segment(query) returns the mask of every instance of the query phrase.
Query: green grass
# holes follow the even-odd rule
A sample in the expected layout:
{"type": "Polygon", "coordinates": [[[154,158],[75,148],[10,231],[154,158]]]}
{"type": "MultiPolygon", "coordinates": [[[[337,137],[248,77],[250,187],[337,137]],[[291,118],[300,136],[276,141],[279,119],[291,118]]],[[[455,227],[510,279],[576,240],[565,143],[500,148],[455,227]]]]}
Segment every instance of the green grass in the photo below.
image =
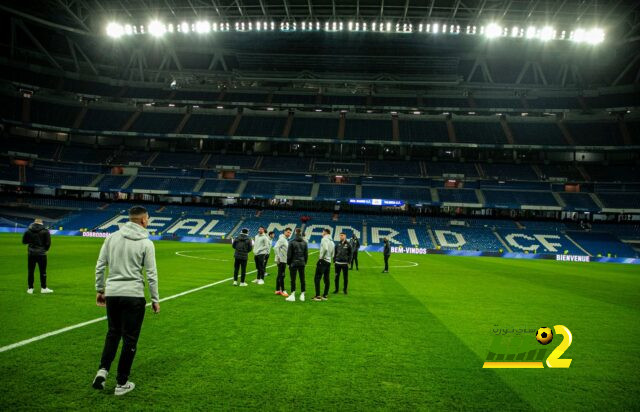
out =
{"type": "MultiPolygon", "coordinates": [[[[69,409],[202,410],[237,409],[266,410],[475,409],[637,409],[640,396],[640,320],[640,273],[639,266],[436,256],[392,256],[391,275],[380,275],[381,255],[360,253],[361,271],[351,273],[350,295],[332,295],[328,302],[289,303],[273,295],[274,275],[267,277],[266,285],[235,288],[227,282],[163,303],[159,316],[147,312],[131,377],[138,388],[120,399],[113,396],[114,373],[109,377],[107,391],[95,391],[89,386],[97,368],[107,323],[100,322],[23,346],[0,354],[0,410],[69,409]],[[573,344],[563,357],[574,359],[569,369],[494,370],[482,369],[495,326],[536,327],[565,324],[573,333],[573,344]],[[414,261],[420,266],[397,268],[414,261]]],[[[55,237],[50,255],[49,282],[53,295],[26,295],[26,251],[16,235],[3,235],[0,244],[0,347],[104,315],[104,309],[94,306],[94,268],[101,240],[55,237]]],[[[201,245],[161,241],[156,243],[161,293],[164,297],[229,277],[233,262],[185,258],[174,253],[181,250],[205,259],[231,259],[229,245],[201,245]]],[[[313,296],[312,279],[317,255],[312,255],[307,269],[308,297],[313,296]]]]}

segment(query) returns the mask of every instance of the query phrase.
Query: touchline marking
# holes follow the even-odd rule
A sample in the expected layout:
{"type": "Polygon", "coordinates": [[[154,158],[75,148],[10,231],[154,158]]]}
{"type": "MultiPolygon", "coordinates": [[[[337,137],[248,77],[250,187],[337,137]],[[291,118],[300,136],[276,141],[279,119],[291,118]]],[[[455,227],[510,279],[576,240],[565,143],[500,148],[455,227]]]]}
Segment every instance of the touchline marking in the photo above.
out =
{"type": "Polygon", "coordinates": [[[372,257],[372,256],[369,251],[365,250],[365,254],[366,252],[368,256],[372,257]]]}
{"type": "MultiPolygon", "coordinates": [[[[56,330],[18,342],[6,346],[0,347],[0,353],[8,351],[35,342],[54,336],[76,329],[96,323],[107,319],[106,315],[98,318],[73,325],[56,330]]],[[[233,279],[233,276],[225,279],[208,284],[160,299],[159,302],[163,302],[187,295],[228,281],[233,279]]],[[[257,272],[257,270],[253,270],[246,273],[249,274],[257,272]]],[[[266,267],[269,268],[276,266],[276,264],[273,264],[266,267]]],[[[145,306],[147,307],[151,306],[151,302],[145,306]]],[[[318,251],[309,253],[312,254],[316,253],[318,251]]]]}

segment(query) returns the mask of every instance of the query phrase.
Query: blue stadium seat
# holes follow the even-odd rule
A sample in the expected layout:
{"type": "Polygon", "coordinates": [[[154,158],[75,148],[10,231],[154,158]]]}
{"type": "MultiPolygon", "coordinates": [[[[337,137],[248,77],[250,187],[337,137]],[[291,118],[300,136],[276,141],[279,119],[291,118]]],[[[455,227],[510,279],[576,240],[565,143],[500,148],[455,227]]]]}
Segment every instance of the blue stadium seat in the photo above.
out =
{"type": "Polygon", "coordinates": [[[462,203],[479,203],[475,190],[465,189],[456,189],[438,188],[437,191],[439,198],[441,202],[462,203]]]}
{"type": "Polygon", "coordinates": [[[342,200],[346,199],[355,198],[355,185],[343,184],[320,184],[317,199],[324,200],[342,200]]]}
{"type": "Polygon", "coordinates": [[[336,139],[338,136],[339,118],[335,117],[312,117],[304,117],[298,114],[296,114],[293,118],[291,129],[289,135],[290,138],[321,138],[336,139]]]}

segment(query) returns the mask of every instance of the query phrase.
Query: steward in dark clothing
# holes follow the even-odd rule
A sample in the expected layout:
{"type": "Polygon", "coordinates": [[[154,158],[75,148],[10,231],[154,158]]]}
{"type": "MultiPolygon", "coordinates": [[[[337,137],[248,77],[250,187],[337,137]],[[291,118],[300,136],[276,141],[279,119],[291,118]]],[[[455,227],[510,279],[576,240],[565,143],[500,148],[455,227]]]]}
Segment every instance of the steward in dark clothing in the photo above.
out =
{"type": "Polygon", "coordinates": [[[41,287],[43,291],[47,290],[47,279],[46,275],[47,265],[47,254],[51,245],[51,239],[49,231],[46,229],[40,220],[36,220],[28,229],[24,234],[21,242],[28,245],[28,289],[32,290],[34,286],[34,276],[36,264],[39,268],[41,287]]]}
{"type": "Polygon", "coordinates": [[[358,265],[358,253],[360,245],[360,243],[354,232],[349,242],[352,248],[352,252],[351,265],[350,269],[354,269],[353,268],[355,262],[356,270],[359,270],[358,265]]]}
{"type": "Polygon", "coordinates": [[[391,249],[389,241],[386,237],[384,240],[384,248],[383,253],[385,265],[384,269],[382,273],[388,273],[388,261],[391,254],[391,249]]]}
{"type": "Polygon", "coordinates": [[[245,286],[246,270],[248,256],[252,248],[252,242],[248,234],[248,229],[242,229],[242,233],[233,240],[232,246],[235,250],[234,255],[234,285],[237,285],[239,269],[241,273],[241,285],[245,286]]]}

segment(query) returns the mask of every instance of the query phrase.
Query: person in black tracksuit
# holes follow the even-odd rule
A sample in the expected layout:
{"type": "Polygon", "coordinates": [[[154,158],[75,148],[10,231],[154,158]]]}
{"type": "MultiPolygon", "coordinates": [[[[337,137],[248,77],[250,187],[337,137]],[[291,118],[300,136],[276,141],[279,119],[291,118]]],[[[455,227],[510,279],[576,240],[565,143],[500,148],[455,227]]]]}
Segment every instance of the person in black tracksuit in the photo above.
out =
{"type": "Polygon", "coordinates": [[[388,238],[384,238],[384,246],[383,253],[385,265],[384,269],[382,273],[388,273],[389,268],[388,265],[389,258],[391,254],[391,249],[390,244],[388,238]]]}
{"type": "Polygon", "coordinates": [[[301,302],[305,300],[305,291],[306,287],[305,274],[305,268],[308,258],[308,249],[306,241],[302,238],[301,228],[295,228],[295,237],[289,244],[287,252],[287,263],[290,269],[291,281],[291,293],[287,299],[289,301],[295,301],[296,281],[296,277],[300,276],[300,289],[301,293],[300,298],[301,302]]]}
{"type": "Polygon", "coordinates": [[[352,254],[351,265],[350,269],[353,270],[354,264],[355,262],[356,270],[359,270],[358,263],[358,253],[360,245],[359,241],[355,233],[353,233],[351,238],[349,242],[350,242],[352,249],[352,254]]]}
{"type": "Polygon", "coordinates": [[[51,239],[49,231],[45,228],[41,219],[37,219],[30,225],[28,229],[24,234],[21,242],[28,245],[28,288],[27,293],[33,293],[35,267],[38,266],[40,274],[41,293],[50,293],[54,291],[47,288],[47,254],[51,245],[51,239]]]}
{"type": "Polygon", "coordinates": [[[234,286],[238,285],[238,272],[240,269],[241,273],[240,286],[248,286],[245,282],[247,261],[249,252],[252,250],[252,242],[248,234],[248,229],[243,228],[240,235],[237,236],[233,241],[232,246],[235,250],[234,257],[234,280],[233,284],[234,286]]]}
{"type": "Polygon", "coordinates": [[[344,273],[344,282],[343,293],[347,295],[349,266],[352,256],[352,248],[350,243],[346,239],[346,234],[340,232],[340,241],[335,246],[334,260],[335,266],[335,289],[333,293],[338,293],[339,289],[340,273],[344,273]]]}

